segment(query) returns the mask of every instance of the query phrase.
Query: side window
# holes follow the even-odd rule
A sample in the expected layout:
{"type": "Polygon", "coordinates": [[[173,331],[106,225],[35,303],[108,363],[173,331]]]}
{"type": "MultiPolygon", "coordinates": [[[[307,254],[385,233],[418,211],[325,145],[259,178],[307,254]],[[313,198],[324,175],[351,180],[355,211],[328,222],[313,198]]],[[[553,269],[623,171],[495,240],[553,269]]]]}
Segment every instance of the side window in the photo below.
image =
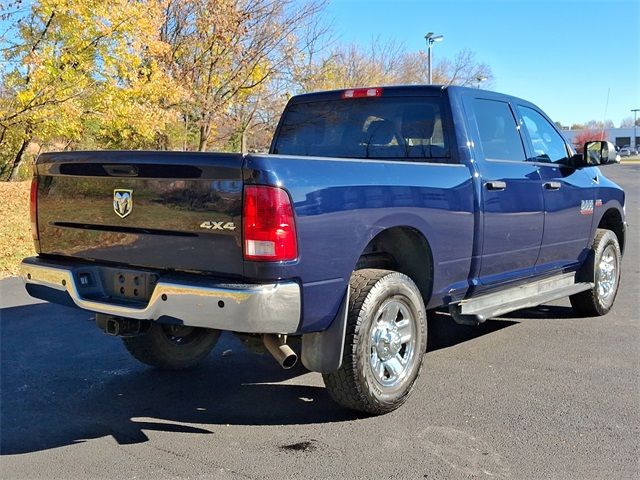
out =
{"type": "Polygon", "coordinates": [[[526,156],[517,125],[508,103],[484,99],[475,99],[474,103],[477,125],[485,158],[489,160],[501,160],[526,161],[526,156]]]}
{"type": "Polygon", "coordinates": [[[519,110],[522,116],[523,122],[532,143],[534,157],[530,160],[542,162],[547,162],[562,163],[567,160],[568,154],[565,142],[562,137],[549,122],[548,120],[535,110],[529,107],[519,106],[519,110]]]}

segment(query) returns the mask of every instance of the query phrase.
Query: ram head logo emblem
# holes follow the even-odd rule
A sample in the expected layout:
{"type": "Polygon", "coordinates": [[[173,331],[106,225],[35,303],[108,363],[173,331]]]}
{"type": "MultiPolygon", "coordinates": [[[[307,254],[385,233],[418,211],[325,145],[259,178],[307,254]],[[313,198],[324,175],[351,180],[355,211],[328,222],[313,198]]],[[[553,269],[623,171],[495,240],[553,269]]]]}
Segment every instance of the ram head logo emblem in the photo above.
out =
{"type": "Polygon", "coordinates": [[[133,190],[119,189],[115,189],[113,197],[113,207],[115,212],[119,217],[123,218],[127,216],[131,213],[133,205],[133,190]]]}

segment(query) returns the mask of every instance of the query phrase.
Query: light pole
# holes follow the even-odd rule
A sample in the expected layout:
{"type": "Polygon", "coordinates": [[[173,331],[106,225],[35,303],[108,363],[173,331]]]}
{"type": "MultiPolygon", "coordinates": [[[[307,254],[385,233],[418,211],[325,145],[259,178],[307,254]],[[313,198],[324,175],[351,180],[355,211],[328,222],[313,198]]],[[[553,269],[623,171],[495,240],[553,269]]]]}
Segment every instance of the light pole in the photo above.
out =
{"type": "Polygon", "coordinates": [[[444,39],[444,35],[436,35],[432,32],[430,32],[425,35],[425,39],[427,43],[428,51],[428,84],[431,85],[432,83],[432,46],[435,42],[439,42],[444,39]]]}
{"type": "Polygon", "coordinates": [[[633,146],[636,151],[638,150],[637,139],[636,128],[637,130],[636,119],[637,113],[638,111],[639,113],[640,109],[633,109],[631,110],[634,114],[634,121],[633,128],[634,126],[633,135],[633,146]]]}
{"type": "Polygon", "coordinates": [[[477,86],[478,90],[480,87],[481,82],[486,81],[488,78],[486,76],[482,75],[475,76],[478,83],[477,86]]]}

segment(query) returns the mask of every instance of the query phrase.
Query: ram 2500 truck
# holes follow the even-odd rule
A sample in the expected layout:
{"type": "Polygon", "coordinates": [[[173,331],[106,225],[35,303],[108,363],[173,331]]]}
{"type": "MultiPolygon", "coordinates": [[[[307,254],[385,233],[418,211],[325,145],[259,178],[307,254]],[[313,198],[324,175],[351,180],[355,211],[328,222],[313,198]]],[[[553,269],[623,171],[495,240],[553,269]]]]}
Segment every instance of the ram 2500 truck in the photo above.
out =
{"type": "Polygon", "coordinates": [[[426,344],[428,310],[446,308],[455,322],[471,324],[514,310],[569,296],[573,309],[585,316],[605,315],[612,306],[618,289],[625,238],[624,191],[603,175],[597,165],[613,162],[616,153],[608,142],[588,142],[583,154],[577,155],[551,121],[538,107],[524,100],[492,92],[458,87],[413,86],[341,90],[301,95],[291,98],[277,127],[269,154],[114,151],[45,153],[38,158],[32,186],[31,216],[38,257],[24,259],[21,273],[29,293],[34,297],[95,312],[97,325],[108,334],[121,336],[127,349],[136,359],[159,368],[178,369],[194,366],[211,351],[221,331],[231,331],[248,341],[258,339],[285,368],[297,361],[290,339],[299,336],[302,363],[310,370],[322,373],[331,397],[348,408],[375,414],[391,411],[404,403],[419,373],[426,344]]]}

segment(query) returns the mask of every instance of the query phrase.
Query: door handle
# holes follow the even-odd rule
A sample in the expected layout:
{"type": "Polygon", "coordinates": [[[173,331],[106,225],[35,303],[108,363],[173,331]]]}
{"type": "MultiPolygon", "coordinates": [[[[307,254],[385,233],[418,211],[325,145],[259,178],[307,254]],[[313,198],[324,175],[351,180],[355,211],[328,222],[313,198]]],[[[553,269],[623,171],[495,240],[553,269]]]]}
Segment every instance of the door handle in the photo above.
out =
{"type": "Polygon", "coordinates": [[[558,190],[561,188],[561,184],[560,182],[551,181],[544,183],[544,185],[543,185],[546,190],[558,190]]]}
{"type": "Polygon", "coordinates": [[[485,187],[489,190],[498,191],[505,190],[507,185],[506,186],[506,182],[502,181],[490,181],[485,183],[485,187]]]}

